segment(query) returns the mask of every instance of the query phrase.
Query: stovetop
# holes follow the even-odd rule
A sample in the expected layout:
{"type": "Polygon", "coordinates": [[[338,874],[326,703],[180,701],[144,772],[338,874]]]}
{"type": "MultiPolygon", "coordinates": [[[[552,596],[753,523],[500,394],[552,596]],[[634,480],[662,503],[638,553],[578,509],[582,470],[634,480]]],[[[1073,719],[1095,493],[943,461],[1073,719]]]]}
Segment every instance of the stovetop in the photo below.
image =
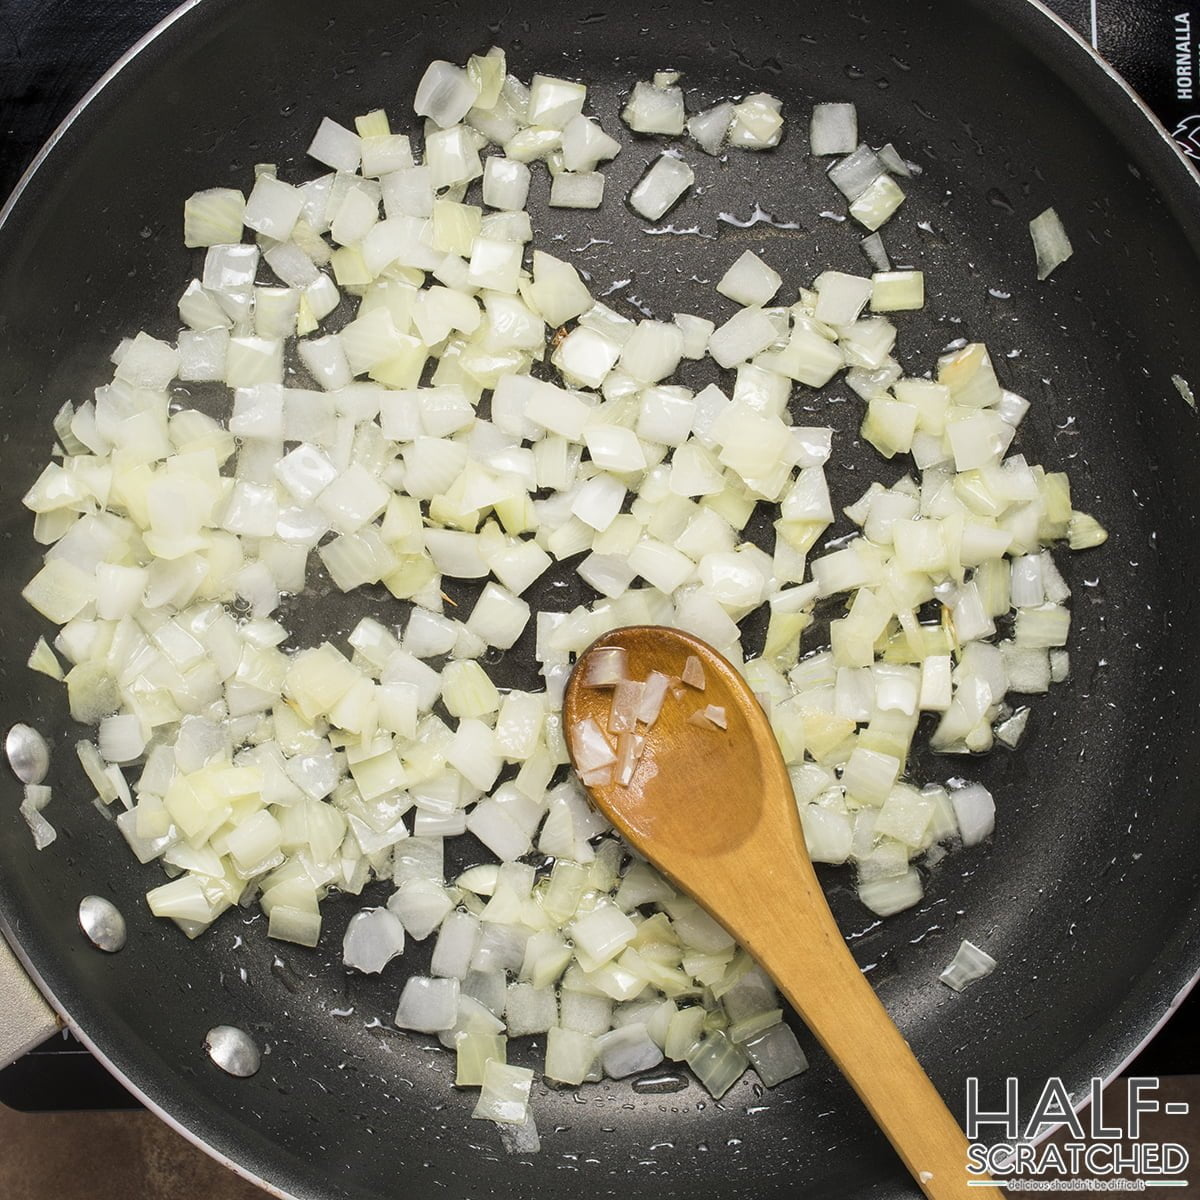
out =
{"type": "MultiPolygon", "coordinates": [[[[78,100],[124,51],[177,5],[177,0],[66,0],[8,0],[0,11],[0,197],[6,196],[45,141],[78,100]]],[[[1200,162],[1200,10],[1186,9],[1179,0],[1046,0],[1048,7],[1072,25],[1116,67],[1147,102],[1186,153],[1200,162]]],[[[0,1103],[25,1111],[138,1107],[138,1103],[71,1035],[63,1033],[0,1073],[0,1103]]],[[[1200,987],[1126,1070],[1126,1075],[1200,1074],[1200,987]]]]}

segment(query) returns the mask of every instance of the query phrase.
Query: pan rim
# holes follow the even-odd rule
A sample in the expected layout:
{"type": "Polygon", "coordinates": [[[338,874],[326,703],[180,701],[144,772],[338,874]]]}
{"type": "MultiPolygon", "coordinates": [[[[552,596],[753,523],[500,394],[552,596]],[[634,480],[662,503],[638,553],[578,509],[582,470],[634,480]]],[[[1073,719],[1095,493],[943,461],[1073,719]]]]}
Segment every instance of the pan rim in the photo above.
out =
{"type": "MultiPolygon", "coordinates": [[[[60,1002],[26,953],[4,913],[0,911],[0,929],[19,963],[70,1032],[108,1072],[148,1110],[200,1150],[238,1175],[280,1200],[304,1200],[296,1193],[285,1190],[258,1175],[203,1138],[193,1128],[176,1118],[126,1075],[60,1002]]],[[[190,7],[201,0],[190,0],[186,7],[190,7]]]]}
{"type": "MultiPolygon", "coordinates": [[[[1065,86],[1088,105],[1114,98],[1105,95],[1104,88],[1113,88],[1128,117],[1136,116],[1144,132],[1147,123],[1157,136],[1155,143],[1139,147],[1138,153],[1154,168],[1151,181],[1158,187],[1163,173],[1181,168],[1200,201],[1200,168],[1185,155],[1158,117],[1128,82],[1080,32],[1039,0],[969,0],[971,6],[1034,51],[1039,44],[1064,55],[1083,55],[1090,65],[1082,68],[1092,74],[1082,85],[1073,77],[1064,77],[1065,86]],[[1169,159],[1160,158],[1164,145],[1169,159]]],[[[147,1109],[191,1143],[236,1174],[281,1200],[307,1200],[302,1194],[274,1184],[231,1157],[194,1128],[176,1118],[128,1076],[65,1008],[31,961],[1,904],[0,929],[24,969],[76,1038],[147,1109]]],[[[115,79],[167,31],[201,5],[216,7],[221,0],[185,0],[138,38],[93,83],[52,132],[20,176],[0,210],[0,231],[4,228],[37,175],[88,108],[115,79]]],[[[1192,974],[1182,981],[1152,1027],[1102,1077],[1107,1087],[1150,1043],[1200,981],[1200,941],[1192,974]]],[[[1163,197],[1175,222],[1186,234],[1186,227],[1171,203],[1170,189],[1162,187],[1163,197]]],[[[1116,120],[1102,121],[1112,136],[1124,143],[1116,120]]],[[[1074,1109],[1079,1113],[1091,1100],[1085,1093],[1074,1109]]],[[[1051,1128],[1034,1140],[1040,1144],[1056,1132],[1051,1128]]],[[[1196,221],[1196,245],[1200,253],[1200,217],[1196,221]]],[[[1073,65],[1077,70],[1084,64],[1077,58],[1073,65]]],[[[1194,915],[1200,918],[1200,897],[1194,915]]],[[[1193,933],[1200,933],[1200,919],[1193,933]]]]}
{"type": "Polygon", "coordinates": [[[87,90],[56,127],[22,173],[0,210],[0,229],[4,226],[38,171],[66,135],[70,128],[97,97],[120,73],[152,43],[177,21],[206,0],[182,0],[184,1],[148,30],[122,53],[115,61],[87,90]]]}
{"type": "MultiPolygon", "coordinates": [[[[64,1006],[30,959],[4,912],[0,909],[0,929],[21,966],[76,1039],[150,1112],[190,1143],[235,1174],[281,1200],[302,1200],[297,1194],[282,1188],[259,1175],[218,1148],[194,1128],[178,1119],[163,1107],[125,1073],[64,1006]]],[[[184,0],[179,5],[149,29],[123,52],[88,89],[57,126],[23,172],[0,210],[0,230],[4,227],[37,173],[54,152],[73,124],[122,71],[163,34],[205,0],[184,0]]]]}
{"type": "MultiPolygon", "coordinates": [[[[1183,151],[1154,111],[1118,70],[1100,54],[1098,47],[1087,39],[1073,26],[1048,7],[1044,0],[991,0],[990,9],[1003,10],[1004,18],[1017,20],[1015,12],[1033,10],[1052,23],[1092,60],[1109,80],[1137,107],[1172,153],[1177,161],[1185,167],[1196,185],[1200,188],[1200,169],[1183,151]]],[[[970,0],[977,7],[982,7],[981,0],[970,0]]],[[[1092,13],[1095,18],[1095,5],[1093,0],[1092,13]]]]}

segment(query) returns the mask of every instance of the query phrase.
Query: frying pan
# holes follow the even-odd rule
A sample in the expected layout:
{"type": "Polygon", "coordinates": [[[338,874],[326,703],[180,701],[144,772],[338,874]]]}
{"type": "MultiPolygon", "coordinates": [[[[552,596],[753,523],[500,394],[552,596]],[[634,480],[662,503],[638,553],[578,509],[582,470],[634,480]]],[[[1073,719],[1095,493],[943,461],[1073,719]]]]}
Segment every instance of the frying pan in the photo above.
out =
{"type": "MultiPolygon", "coordinates": [[[[9,779],[0,809],[0,923],[32,977],[83,1038],[146,1103],[215,1155],[284,1196],[305,1197],[608,1195],[886,1197],[910,1193],[896,1159],[810,1039],[811,1071],[768,1093],[747,1076],[718,1104],[693,1083],[673,1092],[612,1081],[569,1092],[534,1086],[542,1153],[509,1156],[453,1086],[450,1055],[388,1025],[404,974],[425,966],[426,945],[378,979],[346,975],[337,951],[355,902],[331,899],[318,950],[267,942],[262,918],[230,913],[196,944],[147,914],[141,896],[162,874],[137,864],[88,802],[61,689],[22,666],[44,623],[17,598],[40,557],[19,500],[49,453],[51,414],[106,381],[105,359],[118,339],[140,328],[172,338],[171,304],[197,265],[178,237],[182,199],[201,186],[246,185],[255,161],[277,161],[285,178],[307,171],[302,149],[323,114],[345,121],[379,104],[406,114],[423,65],[500,43],[517,73],[559,72],[589,80],[594,111],[612,128],[624,89],[666,65],[683,71],[690,108],[760,89],[783,97],[792,126],[779,151],[716,162],[690,151],[699,185],[664,222],[677,232],[651,237],[619,201],[658,147],[635,142],[607,170],[609,202],[599,212],[545,212],[545,181],[533,191],[534,225],[562,232],[555,249],[585,269],[623,312],[715,311],[711,284],[742,249],[758,249],[794,289],[826,266],[862,271],[855,234],[821,212],[840,208],[819,167],[805,159],[804,115],[814,100],[853,99],[870,141],[891,140],[924,169],[884,236],[895,261],[925,270],[931,298],[924,313],[901,315],[901,358],[916,373],[955,337],[988,341],[1006,384],[1034,401],[1018,443],[1031,460],[1071,471],[1076,506],[1097,513],[1112,533],[1103,549],[1060,559],[1073,589],[1072,680],[1038,700],[1020,753],[916,763],[921,779],[969,773],[995,792],[1001,814],[992,844],[957,852],[929,875],[924,903],[881,924],[858,904],[845,871],[822,872],[835,913],[880,995],[956,1112],[969,1075],[994,1088],[1017,1075],[1035,1092],[1053,1074],[1078,1091],[1125,1062],[1200,968],[1200,739],[1196,739],[1200,535],[1193,478],[1200,428],[1169,377],[1200,381],[1200,190],[1147,112],[1067,29],[1026,0],[849,0],[754,7],[633,0],[550,10],[536,3],[381,5],[373,0],[204,0],[170,20],[74,117],[22,189],[0,226],[0,513],[4,542],[0,721],[33,721],[52,739],[55,845],[35,855],[9,779]],[[247,1028],[269,1052],[252,1080],[225,1077],[203,1055],[204,1032],[217,1022],[247,1028]],[[101,956],[79,936],[74,908],[91,891],[114,898],[131,923],[127,948],[101,956]],[[1026,221],[1053,203],[1077,252],[1047,283],[1036,282],[1026,221]],[[936,981],[963,936],[987,947],[1001,966],[961,997],[936,981]]],[[[881,465],[857,440],[858,404],[838,388],[793,403],[835,427],[834,508],[854,499],[881,465]]],[[[403,608],[378,595],[331,596],[320,580],[287,614],[298,643],[345,634],[364,613],[400,622],[403,608]]],[[[503,685],[533,685],[526,640],[492,667],[503,685]]],[[[584,595],[563,568],[533,603],[566,609],[584,595]]],[[[458,865],[485,857],[463,840],[458,865]]]]}

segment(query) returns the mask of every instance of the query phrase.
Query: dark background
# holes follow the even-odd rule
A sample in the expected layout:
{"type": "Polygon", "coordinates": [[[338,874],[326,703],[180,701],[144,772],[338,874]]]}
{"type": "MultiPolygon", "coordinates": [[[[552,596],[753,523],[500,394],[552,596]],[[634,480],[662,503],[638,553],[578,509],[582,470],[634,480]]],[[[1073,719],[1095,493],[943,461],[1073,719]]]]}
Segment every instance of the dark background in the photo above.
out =
{"type": "MultiPolygon", "coordinates": [[[[41,148],[80,98],[145,32],[176,7],[174,0],[0,0],[0,196],[7,196],[41,148]]],[[[1200,74],[1196,79],[1195,100],[1178,98],[1176,63],[1182,6],[1162,0],[1094,0],[1049,0],[1051,7],[1072,24],[1120,70],[1190,153],[1200,153],[1200,122],[1200,74]]],[[[0,1102],[22,1110],[134,1107],[138,1104],[70,1037],[57,1038],[0,1073],[0,1102]]],[[[1200,993],[1194,993],[1126,1071],[1128,1075],[1200,1074],[1200,993]]],[[[1196,61],[1196,44],[1189,32],[1185,43],[1193,67],[1196,61]]],[[[1200,14],[1197,10],[1195,37],[1200,38],[1200,14]]]]}

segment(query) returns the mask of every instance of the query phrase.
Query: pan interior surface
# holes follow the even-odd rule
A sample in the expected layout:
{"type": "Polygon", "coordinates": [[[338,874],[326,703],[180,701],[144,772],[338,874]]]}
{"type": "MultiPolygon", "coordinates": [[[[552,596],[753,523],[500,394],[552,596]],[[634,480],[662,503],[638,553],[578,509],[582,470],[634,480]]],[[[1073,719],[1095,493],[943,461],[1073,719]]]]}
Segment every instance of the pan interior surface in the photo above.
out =
{"type": "MultiPolygon", "coordinates": [[[[807,116],[813,101],[854,100],[865,141],[894,143],[922,172],[904,184],[909,199],[882,233],[894,263],[926,272],[927,309],[898,316],[902,365],[920,375],[955,338],[987,341],[1004,384],[1033,402],[1014,449],[1073,479],[1075,506],[1097,514],[1112,535],[1103,549],[1058,559],[1073,589],[1072,680],[1037,700],[1022,749],[970,760],[918,758],[920,779],[979,778],[998,798],[998,830],[989,845],[956,852],[931,873],[921,906],[879,923],[856,900],[848,873],[823,871],[835,914],[884,1001],[954,1110],[961,1113],[964,1079],[1062,1076],[1074,1087],[1117,1067],[1199,965],[1200,840],[1192,784],[1198,773],[1195,588],[1200,569],[1194,490],[1185,486],[1200,444],[1196,415],[1171,384],[1173,374],[1200,385],[1200,211],[1193,179],[1114,84],[1032,6],[820,1],[770,9],[625,1],[552,13],[526,0],[487,9],[342,3],[205,0],[155,38],[75,119],[0,229],[0,405],[3,413],[6,654],[1,662],[3,726],[32,719],[53,743],[57,844],[38,856],[16,811],[17,783],[0,809],[0,917],[43,983],[124,1078],[194,1136],[275,1188],[298,1197],[594,1195],[884,1197],[908,1191],[899,1164],[829,1063],[800,1032],[813,1069],[771,1092],[748,1075],[717,1104],[694,1083],[533,1090],[542,1153],[510,1156],[453,1085],[453,1056],[390,1025],[403,976],[426,966],[430,946],[415,944],[381,979],[346,975],[340,964],[341,933],[361,900],[330,898],[317,951],[268,941],[257,910],[229,914],[194,944],[147,913],[141,895],[163,879],[158,866],[138,867],[114,829],[98,818],[70,747],[83,733],[68,717],[63,689],[23,666],[43,623],[17,595],[41,558],[20,500],[50,453],[52,414],[106,382],[112,347],[139,329],[173,340],[175,300],[199,266],[180,238],[182,200],[203,186],[249,187],[255,162],[274,162],[288,180],[318,173],[302,153],[318,123],[385,107],[403,129],[424,65],[501,45],[515,75],[560,74],[588,82],[591,108],[610,132],[631,84],[662,68],[680,70],[690,112],[759,90],[782,98],[789,131],[777,151],[712,159],[684,144],[698,184],[651,234],[621,200],[664,143],[635,137],[607,169],[606,203],[598,212],[547,210],[544,174],[531,195],[536,244],[588,271],[594,294],[627,316],[730,315],[712,286],[743,249],[759,251],[793,292],[823,269],[867,270],[841,199],[807,153],[807,116]],[[129,944],[119,956],[98,956],[77,933],[74,908],[87,892],[111,896],[129,920],[129,944]],[[214,1024],[242,1026],[269,1052],[252,1080],[216,1072],[202,1048],[214,1024]],[[1077,252],[1047,283],[1036,281],[1027,222],[1053,204],[1077,252]],[[1000,968],[961,997],[936,982],[964,936],[989,949],[1000,968]],[[1026,47],[1040,37],[1076,89],[1026,47]]],[[[870,479],[902,475],[857,438],[860,401],[836,383],[819,394],[796,388],[792,413],[836,430],[829,476],[836,509],[856,499],[870,479]]],[[[327,580],[289,607],[295,644],[343,638],[364,614],[400,622],[404,609],[380,594],[331,595],[327,580]]],[[[491,669],[500,685],[536,687],[530,632],[491,669]]],[[[590,597],[566,565],[528,599],[564,611],[590,597]]],[[[536,1067],[541,1053],[515,1047],[510,1060],[536,1067]]],[[[463,839],[456,867],[484,858],[463,839]]]]}

